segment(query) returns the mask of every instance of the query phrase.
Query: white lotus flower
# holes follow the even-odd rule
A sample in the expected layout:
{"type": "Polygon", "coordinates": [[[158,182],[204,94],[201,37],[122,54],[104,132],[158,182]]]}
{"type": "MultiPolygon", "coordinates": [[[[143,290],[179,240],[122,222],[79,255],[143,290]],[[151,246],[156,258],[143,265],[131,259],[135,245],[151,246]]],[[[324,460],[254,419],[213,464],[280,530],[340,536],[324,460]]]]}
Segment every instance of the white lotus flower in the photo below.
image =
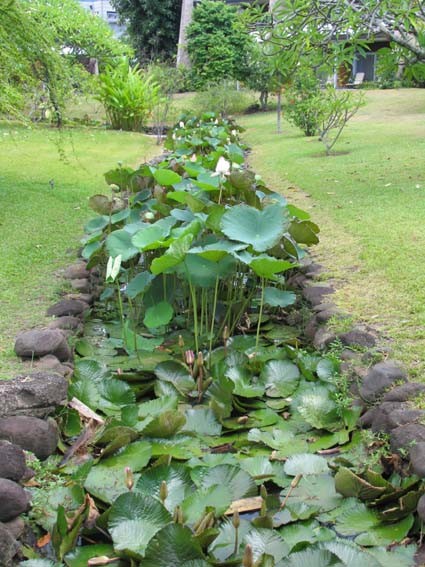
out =
{"type": "Polygon", "coordinates": [[[118,255],[117,257],[113,258],[110,256],[107,264],[106,275],[106,281],[110,283],[114,282],[119,273],[121,265],[122,257],[122,255],[118,255]]]}
{"type": "Polygon", "coordinates": [[[186,127],[185,126],[185,123],[182,121],[179,122],[179,127],[182,128],[186,127]]]}
{"type": "Polygon", "coordinates": [[[216,166],[215,173],[219,175],[228,175],[230,172],[231,166],[230,162],[226,160],[223,156],[220,156],[216,166]]]}
{"type": "Polygon", "coordinates": [[[191,158],[190,159],[191,162],[194,163],[197,161],[197,156],[196,154],[192,154],[191,158]]]}

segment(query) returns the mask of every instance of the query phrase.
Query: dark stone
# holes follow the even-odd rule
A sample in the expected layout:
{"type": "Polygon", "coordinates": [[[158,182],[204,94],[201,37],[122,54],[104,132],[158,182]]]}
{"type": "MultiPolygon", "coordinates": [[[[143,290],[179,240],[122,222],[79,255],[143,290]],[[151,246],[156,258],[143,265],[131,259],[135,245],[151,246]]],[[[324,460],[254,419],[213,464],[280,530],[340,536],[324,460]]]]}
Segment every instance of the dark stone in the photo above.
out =
{"type": "Polygon", "coordinates": [[[402,425],[392,430],[390,434],[390,444],[392,452],[409,452],[414,445],[421,442],[425,442],[425,425],[419,424],[412,424],[402,425]]]}
{"type": "Polygon", "coordinates": [[[62,361],[71,359],[71,351],[64,335],[59,329],[34,329],[21,332],[17,335],[14,348],[17,356],[24,358],[38,358],[48,354],[52,354],[62,361]]]}
{"type": "Polygon", "coordinates": [[[335,303],[328,302],[330,303],[321,303],[312,307],[312,310],[316,312],[325,311],[331,309],[336,309],[337,307],[335,303]]]}
{"type": "Polygon", "coordinates": [[[17,445],[26,450],[33,452],[40,460],[44,460],[56,450],[58,442],[58,431],[56,423],[52,420],[45,421],[34,417],[20,416],[11,416],[13,417],[0,418],[0,439],[5,439],[17,445]]]}
{"type": "Polygon", "coordinates": [[[11,416],[22,416],[43,417],[53,412],[63,401],[67,399],[68,381],[60,375],[48,372],[39,372],[28,375],[23,375],[7,381],[0,381],[0,418],[11,416]]]}
{"type": "Polygon", "coordinates": [[[347,346],[353,346],[367,348],[371,348],[375,346],[376,342],[376,338],[369,332],[358,329],[352,329],[352,330],[342,334],[339,337],[342,343],[347,346]]]}
{"type": "Polygon", "coordinates": [[[0,478],[3,478],[19,482],[26,473],[26,459],[23,450],[19,447],[7,441],[0,440],[0,478]]]}
{"type": "Polygon", "coordinates": [[[90,284],[89,280],[84,278],[85,279],[72,279],[70,282],[72,289],[73,289],[82,293],[89,293],[90,289],[90,284]]]}
{"type": "Polygon", "coordinates": [[[46,355],[37,361],[33,363],[33,367],[39,370],[44,371],[49,371],[60,374],[62,376],[68,376],[72,374],[72,372],[69,368],[61,363],[58,358],[52,355],[46,355]]]}
{"type": "Polygon", "coordinates": [[[79,279],[84,279],[89,277],[90,273],[87,269],[85,262],[78,262],[71,265],[66,268],[64,272],[63,277],[70,280],[79,279]]]}
{"type": "MultiPolygon", "coordinates": [[[[413,473],[424,479],[425,475],[425,442],[418,442],[411,447],[409,454],[411,466],[413,473]]],[[[425,499],[422,504],[422,509],[425,514],[425,499]]]]}
{"type": "Polygon", "coordinates": [[[10,480],[0,478],[0,500],[1,504],[0,509],[0,522],[7,522],[15,518],[28,510],[30,499],[28,493],[18,484],[10,480]]]}
{"type": "Polygon", "coordinates": [[[316,263],[312,263],[308,266],[306,266],[305,275],[309,278],[317,278],[326,271],[324,267],[320,264],[316,263]]]}
{"type": "Polygon", "coordinates": [[[316,317],[312,317],[308,322],[305,327],[304,330],[304,334],[309,340],[313,340],[319,326],[316,317]]]}
{"type": "Polygon", "coordinates": [[[334,289],[330,287],[320,286],[309,286],[304,288],[302,293],[305,299],[310,302],[314,306],[320,304],[327,295],[334,293],[334,289]]]}
{"type": "Polygon", "coordinates": [[[15,518],[15,519],[8,522],[4,522],[3,524],[6,529],[7,529],[14,539],[19,539],[22,535],[25,529],[25,523],[23,519],[19,517],[15,518]]]}
{"type": "Polygon", "coordinates": [[[336,340],[336,335],[331,331],[325,327],[320,327],[317,331],[314,337],[313,344],[316,349],[321,350],[325,348],[331,343],[336,340]]]}
{"type": "Polygon", "coordinates": [[[418,549],[414,557],[415,561],[415,566],[418,567],[423,567],[425,564],[425,544],[418,548],[418,549]]]}
{"type": "Polygon", "coordinates": [[[364,379],[360,390],[360,394],[364,400],[371,403],[375,401],[389,388],[396,382],[407,382],[407,377],[406,372],[395,361],[387,361],[376,364],[372,367],[364,379]]]}
{"type": "Polygon", "coordinates": [[[69,330],[79,332],[83,330],[81,319],[71,316],[63,316],[53,320],[48,324],[48,328],[55,329],[69,330]]]}
{"type": "Polygon", "coordinates": [[[294,275],[290,276],[287,280],[287,286],[292,288],[293,287],[303,288],[306,285],[307,279],[305,275],[301,273],[295,273],[294,275]]]}
{"type": "Polygon", "coordinates": [[[421,383],[407,382],[403,384],[398,386],[397,386],[388,392],[385,393],[383,397],[383,401],[388,402],[402,402],[411,400],[420,395],[423,394],[425,395],[425,384],[421,383]]]}
{"type": "Polygon", "coordinates": [[[367,428],[371,427],[372,424],[376,414],[378,408],[377,407],[373,407],[369,409],[359,418],[358,422],[360,426],[360,427],[367,428]]]}
{"type": "Polygon", "coordinates": [[[92,293],[69,293],[65,295],[63,300],[68,300],[79,301],[87,304],[88,305],[92,305],[94,301],[94,294],[92,293]]]}
{"type": "Polygon", "coordinates": [[[18,551],[19,547],[15,539],[4,524],[0,523],[0,567],[11,567],[13,559],[18,551]]]}
{"type": "Polygon", "coordinates": [[[47,315],[50,316],[60,317],[68,315],[73,316],[80,315],[89,308],[88,304],[80,300],[72,299],[63,299],[50,307],[47,311],[47,315]]]}
{"type": "Polygon", "coordinates": [[[423,410],[414,409],[409,403],[387,402],[383,402],[376,409],[372,424],[372,431],[388,433],[397,427],[415,422],[424,417],[425,413],[423,410]]]}
{"type": "Polygon", "coordinates": [[[346,362],[356,362],[356,363],[360,361],[361,355],[359,352],[350,349],[344,348],[340,355],[341,360],[345,361],[346,362]]]}
{"type": "Polygon", "coordinates": [[[317,319],[320,323],[324,323],[328,322],[331,318],[335,318],[344,319],[344,317],[339,310],[335,307],[320,311],[316,314],[317,319]]]}

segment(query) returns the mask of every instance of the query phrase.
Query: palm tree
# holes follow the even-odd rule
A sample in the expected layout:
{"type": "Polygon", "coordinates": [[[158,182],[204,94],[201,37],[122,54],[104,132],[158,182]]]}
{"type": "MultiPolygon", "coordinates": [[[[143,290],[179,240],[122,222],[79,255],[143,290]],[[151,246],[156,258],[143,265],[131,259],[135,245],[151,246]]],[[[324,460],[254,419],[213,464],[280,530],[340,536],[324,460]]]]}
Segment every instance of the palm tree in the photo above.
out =
{"type": "Polygon", "coordinates": [[[188,66],[190,63],[188,53],[186,47],[186,30],[192,19],[192,14],[194,7],[194,0],[183,0],[182,4],[180,26],[178,46],[177,61],[177,66],[182,65],[188,66]]]}

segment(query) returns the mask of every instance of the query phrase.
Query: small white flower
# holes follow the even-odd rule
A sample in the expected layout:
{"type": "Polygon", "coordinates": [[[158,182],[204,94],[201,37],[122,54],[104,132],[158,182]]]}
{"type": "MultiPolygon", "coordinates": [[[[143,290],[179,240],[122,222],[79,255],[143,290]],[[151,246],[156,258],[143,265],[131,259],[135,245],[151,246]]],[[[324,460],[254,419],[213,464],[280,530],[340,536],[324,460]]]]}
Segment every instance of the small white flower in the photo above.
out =
{"type": "Polygon", "coordinates": [[[234,128],[231,132],[231,133],[233,136],[237,136],[237,132],[234,128]]]}
{"type": "Polygon", "coordinates": [[[175,140],[176,140],[176,135],[174,132],[172,135],[172,139],[175,140]]]}
{"type": "Polygon", "coordinates": [[[217,126],[219,123],[218,119],[216,118],[214,122],[217,126]]]}
{"type": "Polygon", "coordinates": [[[185,123],[182,121],[179,122],[179,127],[182,128],[186,127],[185,126],[185,123]]]}
{"type": "Polygon", "coordinates": [[[231,166],[230,162],[226,160],[223,156],[220,156],[215,169],[216,174],[223,175],[228,175],[230,172],[231,166]]]}
{"type": "Polygon", "coordinates": [[[192,154],[191,158],[190,159],[191,162],[194,163],[197,161],[197,157],[196,154],[192,154]]]}

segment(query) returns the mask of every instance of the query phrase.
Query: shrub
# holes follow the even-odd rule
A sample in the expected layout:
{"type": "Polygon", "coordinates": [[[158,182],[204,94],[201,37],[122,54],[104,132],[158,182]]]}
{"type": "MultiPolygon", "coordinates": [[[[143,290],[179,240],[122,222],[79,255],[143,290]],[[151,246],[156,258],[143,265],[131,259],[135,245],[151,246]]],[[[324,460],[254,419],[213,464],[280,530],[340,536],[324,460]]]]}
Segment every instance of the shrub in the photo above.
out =
{"type": "Polygon", "coordinates": [[[319,130],[324,104],[324,100],[317,77],[312,73],[308,71],[304,71],[296,76],[292,85],[286,92],[285,102],[283,106],[285,116],[288,121],[302,130],[306,136],[313,136],[317,134],[319,130]]]}
{"type": "Polygon", "coordinates": [[[151,76],[141,70],[138,65],[132,67],[125,57],[115,67],[109,66],[99,77],[99,87],[97,98],[104,105],[107,116],[113,129],[117,129],[129,131],[141,131],[146,125],[147,121],[159,99],[159,86],[151,76]]]}
{"type": "Polygon", "coordinates": [[[224,117],[227,116],[244,112],[248,107],[252,105],[255,98],[245,91],[237,90],[234,81],[227,80],[216,84],[212,84],[204,91],[197,93],[194,102],[195,109],[200,112],[205,108],[211,109],[211,111],[224,117]]]}

